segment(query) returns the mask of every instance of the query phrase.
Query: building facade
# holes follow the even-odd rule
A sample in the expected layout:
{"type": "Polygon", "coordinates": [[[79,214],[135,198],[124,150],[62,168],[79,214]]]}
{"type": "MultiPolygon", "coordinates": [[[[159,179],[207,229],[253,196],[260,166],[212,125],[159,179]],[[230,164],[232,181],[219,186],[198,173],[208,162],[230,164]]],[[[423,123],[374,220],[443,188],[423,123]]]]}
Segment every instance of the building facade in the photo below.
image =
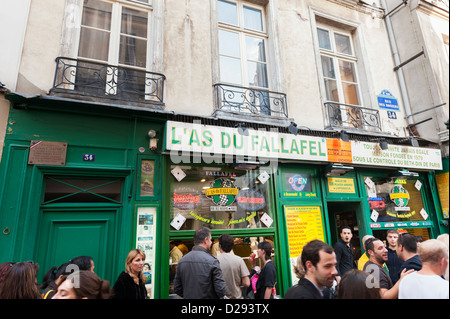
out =
{"type": "Polygon", "coordinates": [[[211,228],[214,239],[227,232],[236,238],[235,253],[247,260],[259,241],[268,240],[274,244],[278,294],[282,296],[295,280],[291,267],[305,243],[317,237],[333,245],[338,239],[339,226],[352,226],[355,257],[361,254],[360,238],[367,233],[383,238],[388,228],[403,229],[427,239],[448,231],[448,213],[444,214],[445,171],[449,174],[439,142],[411,131],[403,88],[397,72],[382,2],[370,4],[361,1],[227,0],[180,1],[176,0],[36,0],[29,3],[23,40],[17,40],[17,67],[2,90],[2,123],[5,136],[0,168],[0,261],[35,260],[46,270],[78,255],[93,256],[97,274],[113,283],[123,269],[127,251],[138,246],[145,251],[148,265],[148,293],[153,298],[169,298],[176,264],[170,253],[174,245],[190,251],[194,231],[203,225],[211,228]],[[443,182],[437,183],[436,173],[444,174],[443,182]]]}

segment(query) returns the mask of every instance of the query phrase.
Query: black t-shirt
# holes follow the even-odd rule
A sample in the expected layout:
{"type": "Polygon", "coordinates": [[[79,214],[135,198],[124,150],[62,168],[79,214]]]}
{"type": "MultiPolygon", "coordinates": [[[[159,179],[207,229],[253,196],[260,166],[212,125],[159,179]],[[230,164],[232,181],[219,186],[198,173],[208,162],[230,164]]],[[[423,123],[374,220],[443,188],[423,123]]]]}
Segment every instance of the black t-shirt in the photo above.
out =
{"type": "MultiPolygon", "coordinates": [[[[266,287],[274,287],[276,282],[276,269],[272,261],[268,261],[261,271],[257,282],[256,287],[257,290],[255,295],[255,299],[264,299],[264,295],[265,293],[266,287]]],[[[273,294],[271,294],[271,299],[273,299],[273,294]]]]}
{"type": "Polygon", "coordinates": [[[390,290],[393,286],[393,285],[392,281],[388,274],[383,267],[381,267],[371,261],[368,261],[364,266],[363,270],[367,272],[373,276],[373,280],[375,280],[371,283],[375,286],[372,287],[377,287],[386,289],[390,290]]]}

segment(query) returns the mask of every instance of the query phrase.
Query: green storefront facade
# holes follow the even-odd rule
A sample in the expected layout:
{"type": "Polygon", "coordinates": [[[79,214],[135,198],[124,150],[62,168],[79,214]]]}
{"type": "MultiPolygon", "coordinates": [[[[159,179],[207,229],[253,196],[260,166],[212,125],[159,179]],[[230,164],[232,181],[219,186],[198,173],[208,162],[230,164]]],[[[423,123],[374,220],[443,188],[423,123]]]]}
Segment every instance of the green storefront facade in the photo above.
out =
{"type": "Polygon", "coordinates": [[[138,246],[146,252],[150,277],[148,291],[152,298],[168,298],[171,293],[171,282],[176,265],[169,254],[173,244],[191,249],[194,230],[201,226],[211,227],[214,240],[222,233],[229,233],[237,239],[235,252],[246,260],[260,240],[270,240],[273,244],[278,279],[277,292],[281,297],[292,284],[291,264],[309,239],[319,238],[333,245],[338,239],[337,229],[346,223],[353,228],[355,253],[360,254],[360,238],[367,233],[382,237],[389,228],[403,229],[430,239],[448,231],[448,214],[444,215],[435,174],[448,172],[448,160],[442,171],[434,171],[441,162],[434,160],[430,169],[409,169],[410,176],[399,172],[398,167],[378,164],[358,164],[348,162],[349,154],[341,154],[345,168],[331,166],[338,158],[332,152],[333,145],[349,146],[326,136],[304,136],[273,132],[266,136],[254,127],[249,136],[240,134],[234,123],[142,108],[117,106],[51,97],[27,97],[10,93],[7,97],[12,103],[0,170],[0,262],[32,260],[40,264],[39,281],[47,270],[79,255],[93,256],[96,274],[113,284],[122,270],[128,251],[138,246]]]}

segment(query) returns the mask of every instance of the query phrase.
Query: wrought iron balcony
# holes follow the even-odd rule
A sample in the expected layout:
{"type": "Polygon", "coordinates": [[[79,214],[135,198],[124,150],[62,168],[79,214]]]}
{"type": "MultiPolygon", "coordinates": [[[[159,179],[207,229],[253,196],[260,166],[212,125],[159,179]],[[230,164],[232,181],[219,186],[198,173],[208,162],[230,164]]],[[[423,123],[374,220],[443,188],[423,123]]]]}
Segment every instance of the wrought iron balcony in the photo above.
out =
{"type": "Polygon", "coordinates": [[[325,102],[325,106],[330,127],[337,128],[347,127],[360,129],[370,131],[382,131],[380,118],[379,111],[373,109],[357,106],[333,102],[325,102]]]}
{"type": "Polygon", "coordinates": [[[249,88],[219,83],[214,85],[215,95],[216,100],[215,111],[221,111],[242,114],[250,114],[271,116],[287,118],[288,114],[286,98],[286,94],[260,89],[249,88]]]}
{"type": "Polygon", "coordinates": [[[56,60],[56,67],[52,92],[73,93],[101,98],[139,102],[150,102],[161,106],[157,107],[162,109],[165,75],[136,69],[130,67],[116,66],[100,63],[82,60],[63,57],[58,57],[56,60]]]}

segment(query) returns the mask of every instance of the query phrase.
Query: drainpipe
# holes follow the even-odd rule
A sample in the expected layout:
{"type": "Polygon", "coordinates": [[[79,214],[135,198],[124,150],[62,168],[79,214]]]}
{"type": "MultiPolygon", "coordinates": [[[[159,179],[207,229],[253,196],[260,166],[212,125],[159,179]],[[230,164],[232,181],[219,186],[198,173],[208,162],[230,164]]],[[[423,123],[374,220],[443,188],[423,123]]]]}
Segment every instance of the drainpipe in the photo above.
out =
{"type": "MultiPolygon", "coordinates": [[[[406,87],[405,81],[402,69],[400,67],[397,71],[402,98],[404,102],[406,116],[409,125],[414,124],[411,114],[411,108],[407,92],[406,87]]],[[[393,32],[391,21],[389,15],[385,15],[385,20],[387,28],[388,35],[391,47],[393,54],[395,65],[400,65],[400,60],[396,43],[395,38],[393,32]]],[[[385,12],[387,12],[386,0],[381,0],[381,5],[385,12]]]]}

